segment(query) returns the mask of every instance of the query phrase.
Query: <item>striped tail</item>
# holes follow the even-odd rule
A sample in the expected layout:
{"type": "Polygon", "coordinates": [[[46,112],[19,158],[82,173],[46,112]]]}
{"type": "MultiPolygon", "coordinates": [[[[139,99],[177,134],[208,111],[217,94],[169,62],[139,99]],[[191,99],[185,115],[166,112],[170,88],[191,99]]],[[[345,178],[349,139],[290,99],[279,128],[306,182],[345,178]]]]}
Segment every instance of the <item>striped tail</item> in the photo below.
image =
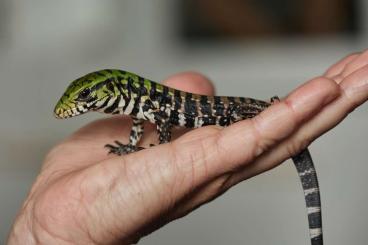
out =
{"type": "Polygon", "coordinates": [[[317,176],[310,153],[307,148],[300,153],[296,156],[292,158],[300,178],[302,185],[304,193],[308,216],[309,228],[311,240],[311,245],[323,245],[322,224],[321,206],[319,186],[317,176]]]}

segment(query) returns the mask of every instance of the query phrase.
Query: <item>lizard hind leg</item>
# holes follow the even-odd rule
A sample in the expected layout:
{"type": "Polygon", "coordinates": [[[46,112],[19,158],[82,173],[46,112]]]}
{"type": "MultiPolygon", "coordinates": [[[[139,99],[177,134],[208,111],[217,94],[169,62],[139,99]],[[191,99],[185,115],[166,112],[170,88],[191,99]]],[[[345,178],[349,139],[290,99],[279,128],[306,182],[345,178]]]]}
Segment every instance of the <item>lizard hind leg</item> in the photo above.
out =
{"type": "Polygon", "coordinates": [[[171,125],[169,121],[170,120],[166,120],[158,124],[157,125],[157,129],[159,136],[159,144],[167,143],[170,142],[171,138],[171,125]]]}
{"type": "Polygon", "coordinates": [[[144,130],[143,125],[144,121],[141,119],[133,118],[133,123],[132,128],[130,133],[129,142],[128,144],[124,144],[118,141],[114,141],[115,145],[110,144],[106,144],[105,147],[109,149],[109,153],[120,155],[128,154],[134,152],[144,149],[145,148],[141,147],[137,146],[137,145],[143,134],[144,130]]]}
{"type": "MultiPolygon", "coordinates": [[[[159,144],[167,143],[171,141],[171,133],[172,125],[170,119],[171,118],[167,115],[166,115],[160,111],[160,112],[155,114],[156,126],[157,131],[159,138],[159,144]]],[[[150,144],[150,146],[154,146],[154,144],[150,144]]]]}

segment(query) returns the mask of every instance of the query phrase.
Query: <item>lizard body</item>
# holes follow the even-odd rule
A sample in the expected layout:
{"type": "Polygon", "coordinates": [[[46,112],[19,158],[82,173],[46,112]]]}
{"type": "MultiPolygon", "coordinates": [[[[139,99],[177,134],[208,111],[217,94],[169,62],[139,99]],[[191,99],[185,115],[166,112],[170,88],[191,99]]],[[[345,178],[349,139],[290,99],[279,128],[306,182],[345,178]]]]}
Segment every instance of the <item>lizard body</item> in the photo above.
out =
{"type": "MultiPolygon", "coordinates": [[[[157,126],[160,144],[169,142],[171,138],[171,129],[175,126],[191,128],[197,128],[209,125],[227,126],[238,121],[254,117],[273,103],[269,102],[250,98],[223,96],[211,96],[201,95],[180,91],[154,82],[129,72],[118,70],[106,69],[90,73],[73,81],[69,86],[55,107],[54,113],[57,118],[68,118],[91,111],[97,111],[109,114],[122,114],[129,115],[133,120],[133,124],[129,139],[129,143],[125,144],[115,141],[116,145],[109,144],[105,146],[113,153],[119,155],[126,154],[144,149],[137,145],[143,133],[143,121],[149,121],[157,126]]],[[[309,151],[306,149],[299,154],[292,158],[302,183],[306,202],[311,240],[312,245],[323,245],[320,196],[317,176],[309,151]]]]}

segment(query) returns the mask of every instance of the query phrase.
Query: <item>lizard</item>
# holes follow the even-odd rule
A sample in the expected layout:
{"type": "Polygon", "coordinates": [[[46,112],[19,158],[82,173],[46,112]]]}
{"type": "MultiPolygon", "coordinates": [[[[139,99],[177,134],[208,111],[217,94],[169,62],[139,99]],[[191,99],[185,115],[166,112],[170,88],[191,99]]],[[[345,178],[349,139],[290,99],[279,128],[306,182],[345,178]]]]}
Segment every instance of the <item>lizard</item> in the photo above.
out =
{"type": "MultiPolygon", "coordinates": [[[[242,120],[252,118],[273,104],[279,98],[273,97],[270,102],[244,97],[218,96],[209,96],[186,92],[171,88],[142,77],[130,72],[114,69],[105,69],[89,73],[71,82],[55,107],[54,112],[55,117],[61,119],[73,117],[91,111],[96,111],[108,114],[120,114],[129,115],[133,121],[128,144],[124,144],[116,140],[114,144],[106,144],[109,153],[120,155],[127,154],[146,149],[137,145],[143,134],[143,122],[148,121],[156,125],[158,134],[159,144],[168,143],[171,139],[171,129],[176,126],[190,128],[197,128],[209,125],[216,125],[225,127],[242,120]]],[[[304,193],[308,217],[311,245],[323,245],[321,205],[320,194],[317,176],[313,161],[307,148],[292,158],[302,184],[304,193]]]]}

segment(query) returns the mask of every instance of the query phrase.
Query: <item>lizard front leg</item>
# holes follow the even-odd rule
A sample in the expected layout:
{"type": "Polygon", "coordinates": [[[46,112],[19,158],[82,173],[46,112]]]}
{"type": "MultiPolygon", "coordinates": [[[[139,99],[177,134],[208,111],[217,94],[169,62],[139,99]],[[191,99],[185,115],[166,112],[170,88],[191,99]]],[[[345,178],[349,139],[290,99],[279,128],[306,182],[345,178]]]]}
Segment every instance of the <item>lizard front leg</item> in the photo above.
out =
{"type": "Polygon", "coordinates": [[[133,123],[129,139],[129,144],[124,144],[116,140],[115,143],[117,145],[107,144],[104,146],[109,149],[109,153],[117,154],[118,155],[122,155],[138,151],[143,149],[145,148],[137,146],[138,143],[142,136],[144,131],[144,127],[143,126],[144,120],[133,118],[133,123]]]}

